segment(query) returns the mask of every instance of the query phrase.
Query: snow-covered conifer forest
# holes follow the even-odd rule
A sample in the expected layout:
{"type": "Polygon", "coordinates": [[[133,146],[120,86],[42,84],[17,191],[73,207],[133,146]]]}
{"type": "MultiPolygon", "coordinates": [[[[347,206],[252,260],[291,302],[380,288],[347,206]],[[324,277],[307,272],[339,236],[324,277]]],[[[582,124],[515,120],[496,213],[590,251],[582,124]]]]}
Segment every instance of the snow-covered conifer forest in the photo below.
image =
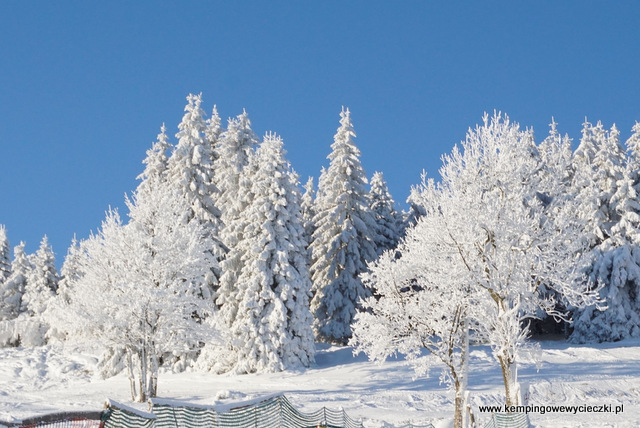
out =
{"type": "MultiPolygon", "coordinates": [[[[464,427],[480,403],[521,404],[526,391],[545,392],[543,384],[522,387],[517,366],[527,374],[526,385],[553,371],[553,351],[573,349],[615,350],[615,345],[595,345],[621,341],[640,350],[640,299],[640,123],[634,126],[626,143],[616,127],[584,122],[581,136],[572,142],[552,120],[547,136],[538,142],[532,133],[501,113],[485,116],[450,153],[444,154],[439,174],[425,175],[409,192],[408,209],[403,211],[389,192],[383,172],[366,173],[356,141],[357,113],[343,107],[333,140],[327,135],[327,164],[317,176],[302,180],[287,159],[286,141],[272,132],[257,136],[246,111],[223,123],[214,105],[206,114],[201,95],[190,95],[174,137],[164,124],[142,163],[138,187],[125,197],[126,212],[108,209],[102,222],[87,239],[72,241],[58,273],[53,251],[45,235],[35,254],[26,254],[24,241],[12,247],[9,241],[10,224],[0,226],[0,372],[20,378],[20,360],[29,361],[39,354],[39,365],[68,358],[69,364],[61,364],[59,379],[126,379],[128,399],[136,402],[176,393],[179,377],[194,380],[193,373],[205,374],[211,382],[241,388],[243,378],[275,388],[278,372],[292,389],[297,377],[323,385],[320,372],[352,362],[364,373],[376,373],[372,362],[407,362],[406,382],[451,397],[435,417],[426,412],[418,419],[464,427]],[[474,375],[491,370],[495,379],[488,393],[474,375]],[[441,371],[441,385],[428,380],[431,368],[441,371]],[[537,375],[528,369],[536,360],[541,367],[537,375]],[[78,355],[94,355],[86,360],[79,363],[78,355]]],[[[351,410],[394,404],[373,396],[350,402],[351,410]]],[[[233,398],[236,393],[224,391],[216,398],[233,398]]],[[[267,388],[250,387],[247,393],[265,392],[267,388]]],[[[405,383],[389,382],[389,398],[395,387],[405,383]]],[[[10,410],[0,405],[0,419],[10,410]]],[[[369,426],[380,426],[382,415],[369,426]]],[[[32,376],[46,378],[41,369],[32,376]]],[[[358,374],[345,377],[357,383],[358,374]]]]}

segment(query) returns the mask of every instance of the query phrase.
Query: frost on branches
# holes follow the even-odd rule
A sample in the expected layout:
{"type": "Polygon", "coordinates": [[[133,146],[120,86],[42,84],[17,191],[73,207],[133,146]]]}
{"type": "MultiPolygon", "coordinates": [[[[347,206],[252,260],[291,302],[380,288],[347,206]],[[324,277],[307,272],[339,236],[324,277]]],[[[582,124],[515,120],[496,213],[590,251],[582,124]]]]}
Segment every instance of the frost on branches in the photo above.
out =
{"type": "Polygon", "coordinates": [[[212,244],[208,233],[199,222],[183,223],[189,207],[179,194],[159,188],[152,197],[137,199],[135,194],[129,203],[131,221],[126,225],[122,224],[117,212],[109,211],[100,231],[81,243],[82,256],[78,261],[82,273],[70,289],[71,294],[70,313],[66,320],[70,337],[79,341],[95,341],[112,354],[123,356],[130,380],[132,399],[141,402],[156,395],[159,360],[166,353],[186,353],[188,345],[212,338],[206,336],[212,332],[192,317],[194,313],[207,314],[212,306],[201,297],[201,287],[215,262],[210,252],[212,244]]]}
{"type": "Polygon", "coordinates": [[[308,278],[306,244],[301,220],[300,195],[297,186],[297,178],[285,159],[282,140],[274,135],[267,135],[259,148],[249,159],[247,170],[252,171],[251,185],[249,189],[250,201],[242,214],[244,229],[235,250],[241,254],[242,264],[232,297],[238,308],[229,330],[229,340],[236,359],[233,364],[233,371],[237,373],[268,372],[307,367],[314,361],[314,338],[309,304],[311,283],[308,278]]]}
{"type": "Polygon", "coordinates": [[[371,296],[371,291],[362,284],[359,275],[367,270],[366,263],[376,258],[376,248],[373,239],[377,226],[374,216],[370,209],[365,186],[367,179],[360,162],[360,152],[353,142],[355,135],[351,122],[350,111],[342,109],[340,125],[331,146],[330,165],[320,176],[314,221],[316,229],[312,238],[312,258],[311,273],[314,295],[311,304],[311,309],[315,316],[314,329],[319,340],[335,343],[345,344],[351,335],[351,325],[359,300],[371,296]]]}
{"type": "Polygon", "coordinates": [[[442,378],[455,392],[455,406],[454,427],[459,428],[464,426],[464,400],[467,381],[467,369],[469,354],[469,328],[475,306],[470,301],[472,288],[465,284],[464,271],[447,271],[442,268],[450,254],[442,249],[432,237],[435,230],[426,230],[439,226],[439,222],[426,219],[416,227],[409,230],[404,240],[396,250],[403,255],[398,259],[393,252],[386,252],[375,262],[371,264],[371,272],[362,275],[365,285],[376,288],[376,297],[368,297],[357,315],[350,344],[354,347],[354,353],[365,352],[371,360],[381,362],[398,352],[406,355],[408,362],[412,364],[417,375],[427,374],[435,358],[444,364],[442,378]],[[424,347],[432,355],[422,355],[424,347]],[[451,282],[460,286],[450,286],[451,282]]]}
{"type": "MultiPolygon", "coordinates": [[[[527,321],[543,311],[561,318],[567,314],[558,311],[554,296],[560,296],[569,304],[580,307],[595,301],[596,296],[581,278],[578,270],[582,228],[574,221],[570,199],[557,199],[543,204],[539,194],[540,172],[544,168],[530,132],[521,130],[506,117],[494,115],[491,119],[485,115],[484,124],[469,132],[461,148],[455,147],[451,154],[444,156],[440,184],[431,180],[422,184],[420,202],[427,211],[409,234],[412,239],[400,248],[400,262],[408,271],[413,264],[419,269],[427,269],[435,284],[455,297],[454,289],[474,302],[474,308],[482,316],[473,316],[471,325],[474,337],[490,344],[503,372],[507,405],[519,402],[515,367],[519,351],[525,346],[529,331],[527,321]],[[541,293],[541,285],[556,293],[541,293]],[[431,261],[430,266],[420,266],[424,258],[431,261]]],[[[391,287],[380,282],[392,280],[388,275],[384,277],[374,268],[368,279],[376,289],[391,287]]],[[[421,284],[419,275],[414,294],[440,292],[426,281],[421,284]]],[[[451,317],[458,306],[465,307],[464,300],[453,298],[445,301],[451,317]]],[[[389,338],[378,338],[393,350],[401,351],[400,345],[389,338]]],[[[412,292],[391,294],[396,299],[406,299],[412,292]]],[[[373,316],[379,316],[375,301],[369,300],[373,316]]],[[[434,317],[441,317],[440,312],[436,310],[434,317]]],[[[401,323],[393,319],[384,322],[401,323]]]]}

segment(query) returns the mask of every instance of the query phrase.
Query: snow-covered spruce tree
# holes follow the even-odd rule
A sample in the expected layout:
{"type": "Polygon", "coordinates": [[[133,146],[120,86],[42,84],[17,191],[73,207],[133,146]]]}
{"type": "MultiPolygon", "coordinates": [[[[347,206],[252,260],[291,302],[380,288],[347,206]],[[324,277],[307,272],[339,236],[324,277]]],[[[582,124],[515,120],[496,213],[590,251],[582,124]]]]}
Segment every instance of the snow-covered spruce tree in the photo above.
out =
{"type": "Polygon", "coordinates": [[[256,172],[251,181],[251,200],[242,214],[245,225],[241,238],[237,245],[242,255],[242,267],[236,283],[235,298],[238,308],[230,329],[231,344],[237,359],[233,369],[235,373],[269,372],[309,366],[314,360],[314,336],[312,328],[313,319],[309,310],[309,304],[311,284],[308,276],[306,243],[301,219],[300,198],[296,176],[285,159],[282,140],[274,135],[267,135],[256,153],[249,158],[248,169],[256,172]]]}
{"type": "Polygon", "coordinates": [[[3,284],[9,276],[11,272],[10,246],[6,231],[5,225],[0,225],[0,290],[3,284]]]}
{"type": "Polygon", "coordinates": [[[596,218],[600,219],[599,232],[599,239],[604,240],[611,236],[611,228],[618,222],[619,218],[616,207],[612,202],[612,199],[617,190],[618,182],[623,179],[626,158],[625,151],[620,142],[619,132],[614,124],[609,133],[605,132],[602,125],[599,121],[595,131],[602,142],[599,146],[593,163],[596,173],[596,183],[599,189],[598,200],[599,209],[596,212],[596,218]]]}
{"type": "Polygon", "coordinates": [[[83,256],[79,241],[74,236],[71,243],[60,271],[60,276],[55,298],[50,301],[45,312],[43,314],[44,321],[49,327],[46,333],[46,337],[49,343],[53,340],[63,341],[66,340],[67,334],[64,323],[57,322],[59,319],[64,318],[64,313],[68,311],[71,300],[73,286],[78,280],[82,274],[80,261],[83,256]]]}
{"type": "Polygon", "coordinates": [[[131,386],[132,399],[141,402],[156,395],[159,360],[162,355],[173,352],[181,354],[191,351],[190,344],[213,339],[207,336],[211,331],[195,320],[193,314],[209,314],[211,303],[202,297],[201,288],[216,261],[209,250],[214,246],[209,232],[199,221],[183,222],[190,209],[183,195],[160,187],[152,193],[152,198],[138,200],[135,193],[128,202],[131,221],[123,226],[117,212],[109,212],[100,231],[81,244],[83,256],[80,261],[82,274],[72,288],[70,315],[67,320],[70,337],[80,341],[93,341],[117,354],[123,349],[131,386]]]}
{"type": "MultiPolygon", "coordinates": [[[[446,271],[443,267],[448,264],[447,258],[451,256],[451,248],[437,240],[443,233],[437,228],[448,226],[441,221],[445,219],[434,212],[431,216],[425,217],[414,227],[409,229],[405,238],[395,250],[403,256],[397,259],[394,252],[386,252],[376,261],[370,264],[371,272],[362,275],[365,284],[375,288],[377,295],[367,299],[356,316],[350,343],[354,348],[354,353],[365,352],[371,360],[381,362],[398,352],[407,355],[407,360],[414,368],[416,375],[428,375],[435,358],[444,364],[442,379],[455,391],[454,427],[464,427],[465,408],[464,403],[468,375],[469,345],[469,329],[473,319],[478,319],[472,313],[476,307],[470,300],[474,289],[466,281],[466,273],[461,270],[446,271]],[[424,347],[432,355],[423,355],[424,347]]],[[[436,198],[429,199],[433,204],[432,210],[437,211],[440,194],[430,187],[436,198]]]]}
{"type": "Polygon", "coordinates": [[[640,236],[638,232],[640,225],[640,206],[638,199],[640,188],[640,154],[637,140],[640,126],[636,125],[632,137],[627,141],[628,157],[621,179],[612,183],[618,169],[619,151],[616,143],[618,133],[614,126],[608,137],[607,151],[613,152],[610,156],[600,156],[608,162],[601,162],[601,167],[609,171],[599,173],[607,180],[603,180],[602,201],[608,199],[609,210],[615,209],[615,213],[608,213],[607,218],[612,226],[603,225],[603,229],[608,231],[608,236],[592,250],[593,264],[588,271],[592,280],[602,285],[601,295],[604,301],[605,308],[600,308],[595,305],[577,311],[574,331],[571,337],[574,342],[615,341],[630,337],[640,337],[640,236]],[[607,199],[607,197],[615,186],[615,193],[607,199]]]}
{"type": "MultiPolygon", "coordinates": [[[[424,242],[431,242],[441,253],[430,269],[442,272],[441,287],[470,289],[474,304],[482,315],[474,320],[473,329],[477,339],[489,343],[502,369],[507,405],[518,404],[518,388],[516,376],[516,365],[519,351],[525,346],[529,328],[527,320],[536,316],[539,310],[561,317],[567,316],[559,311],[552,296],[558,295],[574,306],[582,306],[595,300],[596,296],[580,278],[578,269],[582,261],[576,258],[581,249],[581,225],[575,222],[570,198],[556,201],[552,210],[544,206],[537,195],[539,179],[540,161],[531,132],[520,130],[518,125],[510,123],[507,117],[496,114],[491,119],[485,114],[484,123],[468,133],[460,151],[456,145],[451,154],[444,156],[440,183],[424,183],[422,190],[424,202],[436,198],[438,208],[428,212],[417,224],[412,235],[424,231],[424,242]],[[556,293],[549,295],[541,293],[541,283],[556,293]],[[452,279],[447,282],[447,275],[453,274],[452,279]]],[[[401,254],[401,260],[410,255],[406,252],[401,254]]]]}
{"type": "Polygon", "coordinates": [[[213,165],[219,158],[216,148],[218,144],[220,136],[223,131],[221,124],[221,119],[217,110],[217,106],[215,104],[210,118],[206,120],[206,126],[204,134],[206,142],[209,144],[210,147],[211,161],[213,165]]]}
{"type": "MultiPolygon", "coordinates": [[[[146,169],[135,178],[141,181],[137,188],[136,193],[138,199],[152,196],[158,186],[161,186],[168,181],[167,173],[168,162],[168,158],[167,154],[172,146],[168,141],[165,124],[163,123],[160,133],[150,149],[146,153],[146,157],[143,161],[146,169]]],[[[186,170],[189,167],[186,154],[187,150],[183,148],[182,153],[176,155],[172,161],[172,174],[171,178],[176,178],[177,182],[183,185],[180,175],[189,174],[186,170]],[[185,163],[180,166],[181,162],[185,163]]],[[[179,188],[179,184],[175,187],[179,188]]]]}
{"type": "Polygon", "coordinates": [[[305,191],[302,196],[301,203],[302,217],[305,234],[305,239],[308,245],[311,243],[312,238],[315,227],[313,220],[314,215],[315,217],[315,198],[314,181],[313,177],[309,177],[306,183],[303,187],[305,191]]]}
{"type": "MultiPolygon", "coordinates": [[[[19,315],[14,321],[14,336],[17,337],[21,346],[40,346],[46,344],[49,327],[45,313],[53,307],[58,286],[59,278],[55,265],[55,260],[53,252],[45,235],[42,241],[39,250],[28,258],[29,267],[25,274],[24,291],[19,302],[19,315]]],[[[12,289],[19,289],[21,285],[13,284],[12,289]]],[[[13,297],[17,304],[18,291],[13,297]]],[[[16,278],[18,283],[22,282],[22,278],[16,278]]]]}
{"type": "Polygon", "coordinates": [[[366,175],[360,163],[360,152],[353,141],[355,134],[348,109],[342,109],[340,125],[331,146],[332,151],[328,157],[331,165],[320,175],[314,221],[316,228],[312,238],[312,264],[310,269],[314,295],[311,304],[311,310],[315,317],[314,329],[317,338],[322,341],[345,344],[351,336],[351,325],[359,300],[371,295],[372,291],[363,285],[359,275],[367,270],[367,263],[376,258],[375,243],[372,239],[376,232],[376,224],[374,216],[370,209],[365,186],[367,182],[366,175]]]}
{"type": "MultiPolygon", "coordinates": [[[[24,252],[25,244],[26,243],[22,242],[14,248],[14,257],[11,267],[11,274],[4,283],[0,284],[0,346],[16,346],[23,345],[27,346],[31,345],[28,337],[23,341],[23,334],[25,330],[25,324],[33,325],[34,323],[21,322],[17,320],[21,313],[22,298],[27,284],[27,279],[33,267],[29,256],[24,252]]],[[[40,332],[39,325],[36,323],[38,327],[37,331],[40,332]]]]}
{"type": "MultiPolygon", "coordinates": [[[[167,186],[176,188],[182,193],[189,208],[186,218],[187,222],[196,221],[202,224],[211,236],[213,245],[209,250],[218,262],[223,257],[224,251],[219,239],[221,225],[221,214],[216,199],[219,193],[214,183],[213,150],[211,143],[206,137],[213,138],[215,132],[208,128],[201,105],[202,99],[201,95],[190,94],[187,98],[188,103],[185,107],[185,114],[181,122],[178,126],[179,131],[176,135],[178,142],[175,149],[166,163],[166,169],[165,178],[167,182],[167,186]]],[[[158,137],[158,141],[147,154],[147,166],[140,178],[144,180],[148,177],[154,180],[163,167],[165,152],[168,145],[163,126],[162,132],[158,137]]],[[[202,290],[205,297],[213,300],[219,277],[221,273],[216,263],[215,268],[212,264],[212,272],[202,290]]]]}
{"type": "Polygon", "coordinates": [[[14,248],[14,258],[11,265],[11,274],[2,285],[0,299],[0,320],[10,320],[15,318],[21,313],[22,299],[26,286],[28,277],[33,267],[29,257],[24,250],[26,244],[20,241],[20,244],[14,248]]]}
{"type": "Polygon", "coordinates": [[[258,138],[252,129],[248,115],[245,111],[236,118],[229,120],[227,130],[221,134],[217,147],[217,154],[219,158],[215,168],[215,175],[216,183],[220,191],[219,203],[222,208],[222,219],[224,226],[221,232],[222,241],[228,250],[226,257],[221,263],[222,273],[216,303],[221,309],[221,317],[229,328],[232,324],[237,312],[237,303],[234,299],[237,278],[242,268],[242,251],[237,246],[242,237],[246,221],[242,214],[251,200],[249,192],[252,178],[251,173],[245,170],[248,164],[249,158],[259,143],[258,138]]]}
{"type": "MultiPolygon", "coordinates": [[[[248,114],[244,111],[237,118],[229,120],[227,130],[220,134],[216,147],[215,182],[220,191],[218,201],[222,211],[222,221],[224,225],[220,234],[226,253],[220,264],[222,273],[216,296],[216,305],[220,310],[219,315],[220,321],[225,327],[225,334],[229,332],[238,311],[238,290],[236,286],[243,264],[243,249],[239,247],[246,221],[242,214],[251,200],[250,190],[253,172],[248,171],[249,158],[253,153],[259,141],[252,129],[248,114]]],[[[206,344],[197,360],[197,368],[204,371],[212,370],[219,373],[232,370],[239,358],[231,344],[232,339],[228,335],[222,345],[214,344],[206,344]]]]}
{"type": "Polygon", "coordinates": [[[540,185],[539,193],[548,201],[556,198],[571,192],[571,184],[573,177],[573,167],[572,165],[573,153],[571,145],[572,141],[567,135],[561,136],[558,131],[557,124],[552,117],[549,134],[539,145],[538,150],[542,163],[542,167],[539,174],[540,178],[540,185]]]}
{"type": "Polygon", "coordinates": [[[71,295],[71,289],[73,285],[79,278],[82,274],[80,267],[80,261],[82,254],[79,241],[74,235],[70,246],[67,251],[67,254],[61,268],[60,275],[60,279],[57,294],[59,301],[64,305],[70,303],[71,295]]]}
{"type": "Polygon", "coordinates": [[[615,191],[616,184],[622,175],[623,152],[616,135],[608,135],[600,122],[595,126],[586,121],[583,126],[581,141],[573,156],[573,173],[572,192],[579,203],[579,208],[576,214],[585,224],[585,236],[590,245],[590,249],[595,248],[609,236],[611,227],[614,223],[615,211],[609,204],[611,198],[615,191]]]}
{"type": "Polygon", "coordinates": [[[51,247],[49,244],[46,234],[42,240],[39,248],[31,260],[33,267],[28,273],[24,296],[22,296],[21,311],[31,316],[39,316],[46,310],[48,305],[55,296],[58,287],[59,277],[55,264],[55,258],[51,247]]]}
{"type": "MultiPolygon", "coordinates": [[[[422,196],[420,192],[420,188],[416,186],[411,186],[410,193],[406,201],[409,205],[409,211],[404,213],[404,229],[405,229],[416,224],[419,218],[426,214],[426,208],[427,202],[421,200],[422,196]]],[[[427,175],[425,171],[423,171],[423,175],[427,175]]],[[[402,234],[404,236],[404,230],[402,234]]]]}
{"type": "Polygon", "coordinates": [[[243,171],[247,165],[249,157],[259,143],[259,139],[251,128],[251,123],[247,114],[244,110],[237,118],[229,120],[227,129],[219,136],[216,153],[219,159],[215,166],[215,182],[220,192],[219,203],[222,208],[222,219],[225,226],[221,232],[222,239],[227,248],[232,248],[237,242],[242,229],[242,225],[235,225],[234,221],[239,217],[248,203],[247,199],[240,191],[241,186],[249,184],[244,182],[243,171]]]}
{"type": "Polygon", "coordinates": [[[387,184],[381,172],[375,172],[370,182],[371,186],[369,194],[370,207],[375,217],[377,225],[377,232],[373,238],[376,246],[378,256],[387,250],[395,248],[399,240],[403,227],[401,214],[395,208],[395,203],[388,190],[387,184]]]}

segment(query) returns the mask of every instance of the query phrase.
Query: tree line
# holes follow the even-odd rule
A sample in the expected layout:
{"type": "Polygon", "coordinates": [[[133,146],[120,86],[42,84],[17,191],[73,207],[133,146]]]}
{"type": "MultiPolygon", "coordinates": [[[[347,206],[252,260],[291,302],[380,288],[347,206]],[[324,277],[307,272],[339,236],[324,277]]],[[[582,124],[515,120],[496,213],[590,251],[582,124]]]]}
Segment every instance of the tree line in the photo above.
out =
{"type": "Polygon", "coordinates": [[[552,122],[549,135],[540,143],[501,113],[488,116],[451,153],[444,156],[439,181],[425,179],[410,192],[408,213],[397,210],[381,172],[368,177],[362,167],[349,109],[343,109],[326,168],[321,171],[316,188],[311,177],[303,187],[287,158],[282,139],[271,132],[258,139],[245,112],[229,120],[225,129],[215,106],[208,118],[202,108],[202,95],[190,95],[173,145],[164,126],[147,154],[138,187],[124,200],[129,212],[125,221],[116,210],[108,211],[100,229],[85,240],[72,242],[59,275],[46,236],[36,254],[25,255],[23,242],[15,248],[12,260],[5,228],[0,226],[0,345],[5,346],[36,346],[55,341],[95,342],[104,351],[99,364],[104,377],[127,371],[133,399],[143,400],[156,394],[159,367],[241,373],[285,370],[313,365],[316,341],[350,345],[378,360],[399,351],[408,355],[419,373],[427,372],[432,360],[421,355],[424,348],[446,365],[445,373],[456,393],[456,425],[460,426],[468,365],[468,342],[490,344],[503,373],[508,404],[518,402],[515,363],[531,332],[531,321],[550,316],[573,323],[571,339],[579,342],[616,340],[639,335],[640,223],[640,125],[636,124],[625,149],[617,129],[586,122],[576,151],[552,122]]]}

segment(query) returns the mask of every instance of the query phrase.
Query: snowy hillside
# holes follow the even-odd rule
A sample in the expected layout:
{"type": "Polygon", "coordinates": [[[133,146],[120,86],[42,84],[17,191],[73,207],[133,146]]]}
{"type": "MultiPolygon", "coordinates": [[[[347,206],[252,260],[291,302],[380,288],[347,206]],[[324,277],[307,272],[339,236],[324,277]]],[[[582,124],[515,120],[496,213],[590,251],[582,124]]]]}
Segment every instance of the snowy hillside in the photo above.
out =
{"type": "MultiPolygon", "coordinates": [[[[453,410],[453,397],[439,382],[439,370],[433,370],[429,379],[412,380],[413,372],[401,359],[389,361],[381,366],[368,362],[364,355],[353,356],[349,347],[319,345],[316,365],[306,371],[234,376],[230,375],[212,375],[193,372],[180,374],[164,373],[160,380],[159,393],[161,397],[206,404],[223,403],[283,392],[297,407],[308,411],[323,406],[345,409],[351,416],[363,419],[365,427],[383,427],[385,422],[394,424],[431,422],[437,427],[450,427],[453,410]]],[[[523,359],[519,369],[520,381],[530,383],[531,404],[546,405],[624,405],[624,413],[530,414],[532,423],[539,427],[631,427],[640,425],[640,340],[593,346],[548,341],[542,342],[538,366],[531,358],[523,359]]],[[[126,403],[130,398],[128,381],[124,374],[104,381],[95,377],[97,356],[78,350],[42,347],[29,349],[13,348],[0,349],[0,419],[20,418],[62,410],[89,410],[101,408],[107,397],[126,403]]],[[[489,347],[473,347],[471,358],[470,390],[473,408],[482,423],[488,415],[478,413],[478,405],[502,405],[504,393],[500,370],[491,357],[489,347]]]]}

